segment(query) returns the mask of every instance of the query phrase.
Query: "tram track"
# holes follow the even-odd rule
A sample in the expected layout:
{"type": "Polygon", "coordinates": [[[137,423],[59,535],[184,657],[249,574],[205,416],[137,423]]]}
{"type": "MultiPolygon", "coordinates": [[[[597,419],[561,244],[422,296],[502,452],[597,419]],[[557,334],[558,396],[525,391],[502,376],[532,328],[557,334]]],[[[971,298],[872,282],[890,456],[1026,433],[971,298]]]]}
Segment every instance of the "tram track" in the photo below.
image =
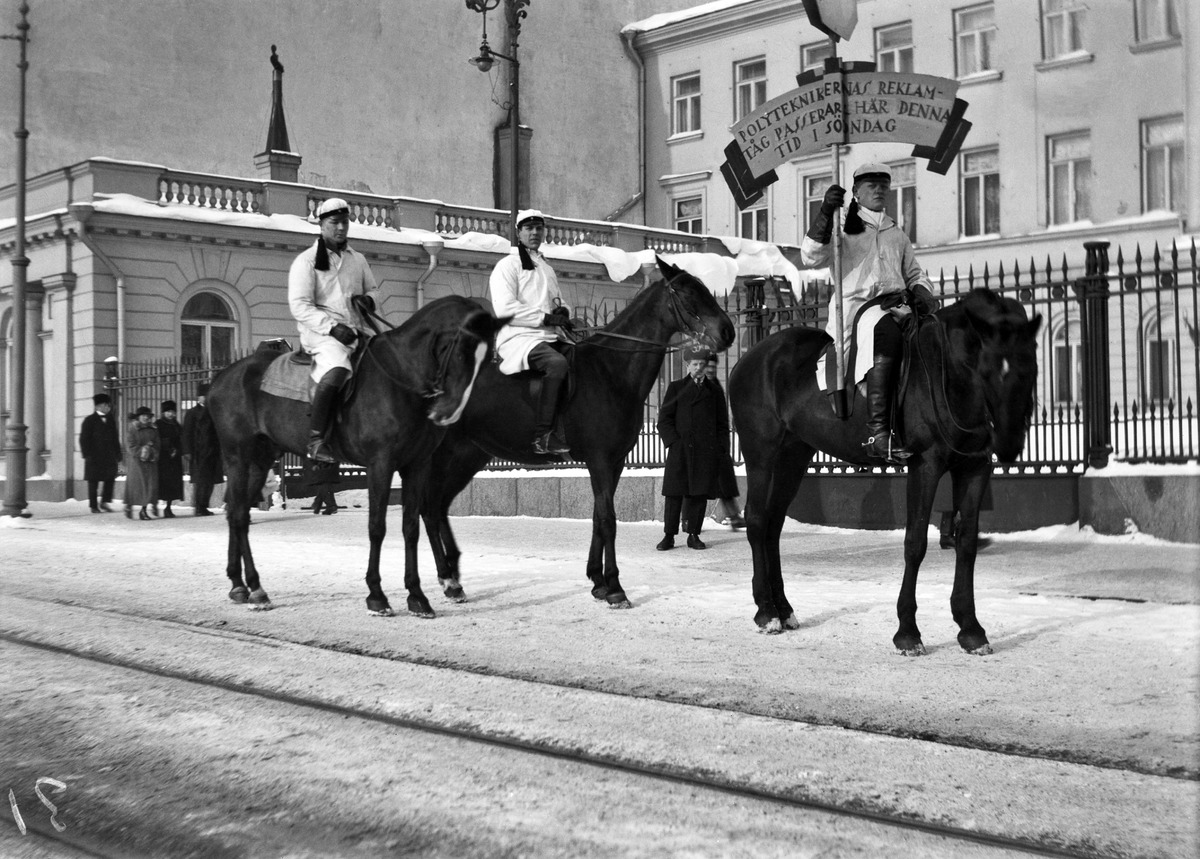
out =
{"type": "MultiPolygon", "coordinates": [[[[92,647],[42,641],[28,634],[0,631],[0,639],[12,646],[33,649],[59,657],[86,660],[127,671],[212,690],[372,724],[447,738],[594,768],[783,807],[816,812],[924,834],[953,843],[972,844],[1031,855],[1070,857],[1111,857],[1131,855],[1122,849],[1096,849],[1084,843],[1061,843],[918,818],[912,812],[902,813],[853,798],[827,799],[814,792],[750,782],[745,778],[679,761],[651,760],[594,751],[570,743],[534,740],[517,736],[511,732],[404,713],[385,712],[377,707],[346,703],[280,688],[268,688],[256,681],[202,676],[193,668],[178,668],[92,647]]],[[[195,624],[55,600],[30,600],[86,613],[92,616],[168,625],[186,634],[216,637],[295,653],[297,649],[352,658],[366,657],[407,664],[414,668],[505,680],[560,689],[568,694],[580,690],[523,678],[503,678],[473,669],[357,653],[310,643],[299,643],[246,632],[218,630],[195,624]]],[[[670,703],[684,713],[714,709],[692,704],[670,703]]],[[[722,712],[723,716],[769,719],[759,714],[722,712]]],[[[55,838],[54,831],[42,831],[44,837],[55,838]]],[[[1060,760],[1044,759],[1047,764],[1061,765],[1060,760]]],[[[985,750],[988,755],[1006,756],[1001,752],[985,750]]],[[[660,705],[664,702],[627,696],[660,705]]],[[[1028,761],[1029,755],[1008,755],[1028,761]]],[[[75,849],[91,849],[75,843],[75,849]]],[[[871,733],[837,729],[865,735],[871,733]]]]}

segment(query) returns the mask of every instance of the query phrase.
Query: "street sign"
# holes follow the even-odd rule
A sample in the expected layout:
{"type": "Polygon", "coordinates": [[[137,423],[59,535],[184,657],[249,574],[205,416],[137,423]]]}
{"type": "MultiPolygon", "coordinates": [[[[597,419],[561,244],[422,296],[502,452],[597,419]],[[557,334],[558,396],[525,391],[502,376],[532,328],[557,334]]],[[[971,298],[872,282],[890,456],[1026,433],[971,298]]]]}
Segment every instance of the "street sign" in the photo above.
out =
{"type": "Polygon", "coordinates": [[[963,118],[968,103],[957,98],[958,80],[910,73],[877,72],[873,63],[842,63],[837,57],[827,61],[823,72],[809,71],[797,77],[798,88],[769,101],[731,127],[734,139],[725,149],[726,161],[720,169],[741,209],[760,197],[764,189],[778,178],[773,170],[786,161],[818,153],[831,145],[872,142],[901,142],[914,144],[913,156],[929,159],[928,170],[944,174],[955,158],[971,124],[963,118]]]}

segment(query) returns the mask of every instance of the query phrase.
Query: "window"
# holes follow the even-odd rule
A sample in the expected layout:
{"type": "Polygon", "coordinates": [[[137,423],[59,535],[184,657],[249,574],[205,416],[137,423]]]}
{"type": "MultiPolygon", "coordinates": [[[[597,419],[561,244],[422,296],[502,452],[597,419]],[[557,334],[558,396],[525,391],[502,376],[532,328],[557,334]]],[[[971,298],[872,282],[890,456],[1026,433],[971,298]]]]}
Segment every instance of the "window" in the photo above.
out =
{"type": "Polygon", "coordinates": [[[735,110],[734,121],[736,122],[754,111],[766,101],[766,62],[764,58],[735,64],[735,110]]]}
{"type": "Polygon", "coordinates": [[[834,181],[831,173],[803,176],[802,179],[803,201],[806,220],[802,228],[805,233],[809,227],[814,221],[819,213],[825,192],[834,181]]]}
{"type": "Polygon", "coordinates": [[[1090,142],[1090,133],[1079,133],[1049,138],[1048,166],[1050,204],[1049,221],[1051,225],[1063,224],[1090,219],[1091,186],[1092,180],[1090,142]]]}
{"type": "Polygon", "coordinates": [[[823,72],[825,60],[833,55],[828,41],[824,41],[801,46],[801,73],[813,70],[819,73],[823,72]]]}
{"type": "Polygon", "coordinates": [[[765,242],[769,241],[769,212],[766,205],[761,205],[740,212],[739,237],[765,242]]]}
{"type": "Polygon", "coordinates": [[[913,46],[911,21],[875,30],[875,46],[877,70],[883,72],[911,73],[913,69],[913,46]]]}
{"type": "Polygon", "coordinates": [[[1061,326],[1055,335],[1053,349],[1053,400],[1055,404],[1064,405],[1077,402],[1081,398],[1082,388],[1083,357],[1077,322],[1071,321],[1061,326]]]}
{"type": "Polygon", "coordinates": [[[701,92],[700,87],[700,74],[694,73],[672,79],[673,114],[672,129],[672,136],[697,132],[701,131],[700,118],[701,92]]]}
{"type": "Polygon", "coordinates": [[[974,236],[1000,233],[1000,184],[998,148],[991,148],[962,154],[961,174],[962,236],[974,236]]]}
{"type": "Polygon", "coordinates": [[[1156,41],[1180,38],[1180,31],[1175,6],[1175,0],[1135,0],[1137,33],[1136,37],[1138,42],[1156,41]]]}
{"type": "Polygon", "coordinates": [[[916,243],[917,222],[916,205],[916,162],[908,162],[891,166],[892,178],[885,208],[886,213],[899,225],[912,243],[916,243]]]}
{"type": "Polygon", "coordinates": [[[996,31],[994,20],[994,6],[991,3],[954,12],[956,48],[957,73],[960,78],[994,69],[993,56],[996,31]]]}
{"type": "Polygon", "coordinates": [[[690,197],[674,201],[674,225],[676,230],[696,234],[702,233],[704,229],[703,224],[703,201],[701,197],[690,197]]]}
{"type": "Polygon", "coordinates": [[[1052,59],[1083,49],[1083,27],[1085,16],[1084,0],[1043,0],[1043,54],[1045,59],[1052,59]]]}
{"type": "Polygon", "coordinates": [[[1143,183],[1143,211],[1166,209],[1186,215],[1185,197],[1184,126],[1182,115],[1142,122],[1141,139],[1143,183]]]}
{"type": "Polygon", "coordinates": [[[186,364],[218,366],[225,366],[232,363],[237,346],[237,326],[230,309],[222,297],[212,292],[202,292],[193,296],[184,307],[181,325],[182,362],[186,364]]]}
{"type": "Polygon", "coordinates": [[[1144,396],[1147,402],[1165,403],[1173,398],[1174,386],[1175,352],[1175,341],[1171,339],[1158,339],[1160,335],[1157,331],[1147,332],[1145,385],[1144,396]]]}

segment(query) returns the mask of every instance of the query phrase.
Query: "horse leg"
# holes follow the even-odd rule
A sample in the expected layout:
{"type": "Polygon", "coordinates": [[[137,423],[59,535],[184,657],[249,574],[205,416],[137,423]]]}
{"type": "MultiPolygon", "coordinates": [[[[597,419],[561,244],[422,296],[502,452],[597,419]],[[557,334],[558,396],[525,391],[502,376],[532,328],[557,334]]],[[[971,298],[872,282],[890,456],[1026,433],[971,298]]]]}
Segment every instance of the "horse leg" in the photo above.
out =
{"type": "Polygon", "coordinates": [[[950,599],[952,615],[960,630],[957,636],[960,646],[971,655],[987,655],[993,652],[985,631],[977,619],[974,595],[974,569],[977,551],[979,505],[990,477],[991,464],[987,461],[983,467],[968,473],[953,474],[954,484],[955,509],[960,512],[961,518],[956,543],[955,577],[950,599]]]}
{"type": "Polygon", "coordinates": [[[391,617],[395,614],[381,586],[380,563],[381,549],[386,533],[387,503],[389,499],[391,476],[394,470],[389,463],[373,462],[368,468],[368,485],[369,515],[368,520],[369,552],[368,567],[365,578],[368,589],[366,603],[369,614],[384,617],[391,617]]]}
{"type": "Polygon", "coordinates": [[[765,634],[777,634],[785,628],[796,629],[799,625],[784,590],[779,542],[788,507],[795,496],[813,452],[812,448],[802,445],[778,450],[772,459],[764,463],[752,463],[747,459],[746,532],[751,547],[753,566],[752,592],[756,606],[755,623],[765,634]]]}
{"type": "Polygon", "coordinates": [[[424,488],[427,484],[430,472],[429,456],[418,457],[414,463],[401,471],[402,493],[402,529],[405,551],[405,585],[408,591],[407,606],[410,613],[423,618],[432,618],[437,616],[420,586],[417,554],[420,532],[420,509],[426,501],[424,488]]]}
{"type": "Polygon", "coordinates": [[[459,561],[461,554],[449,522],[449,510],[453,501],[466,487],[474,476],[491,457],[474,445],[453,447],[445,440],[435,455],[422,509],[422,515],[438,574],[438,580],[445,596],[455,602],[466,602],[466,596],[460,582],[459,561]]]}
{"type": "Polygon", "coordinates": [[[904,549],[905,568],[897,603],[898,628],[892,640],[899,654],[906,656],[920,656],[926,653],[916,619],[917,608],[916,585],[919,569],[927,551],[929,518],[938,483],[944,469],[935,462],[909,460],[906,488],[906,500],[907,510],[904,549]]]}
{"type": "Polygon", "coordinates": [[[599,599],[598,592],[603,592],[603,598],[611,609],[633,608],[632,603],[628,599],[619,580],[619,570],[615,555],[616,521],[614,500],[615,490],[623,465],[619,460],[615,466],[609,466],[605,463],[589,464],[589,468],[594,496],[593,529],[592,545],[589,551],[588,576],[593,582],[593,596],[599,599]],[[596,564],[603,557],[603,573],[598,582],[596,564]]]}
{"type": "Polygon", "coordinates": [[[249,542],[250,510],[252,499],[258,497],[265,482],[267,468],[254,455],[245,455],[240,462],[236,462],[229,467],[228,482],[226,489],[226,515],[230,536],[228,554],[227,573],[233,585],[228,597],[236,603],[249,603],[252,610],[267,610],[273,608],[270,598],[262,587],[249,542]],[[244,565],[244,581],[242,571],[237,568],[244,565]]]}

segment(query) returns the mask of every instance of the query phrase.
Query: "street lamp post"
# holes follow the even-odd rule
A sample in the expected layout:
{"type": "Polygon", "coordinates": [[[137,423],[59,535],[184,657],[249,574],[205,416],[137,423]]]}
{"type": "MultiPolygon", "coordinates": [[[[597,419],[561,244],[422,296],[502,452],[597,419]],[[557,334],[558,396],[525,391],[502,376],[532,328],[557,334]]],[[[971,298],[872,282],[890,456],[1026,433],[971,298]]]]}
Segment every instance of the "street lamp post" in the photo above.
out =
{"type": "Polygon", "coordinates": [[[503,0],[508,30],[510,55],[499,53],[490,48],[486,34],[486,14],[499,6],[501,0],[465,0],[468,9],[483,14],[483,37],[478,56],[468,61],[485,73],[491,70],[496,58],[508,61],[511,65],[510,83],[511,97],[509,108],[510,150],[510,225],[512,240],[516,242],[516,217],[519,207],[519,153],[520,131],[519,92],[520,65],[518,59],[518,41],[522,20],[528,14],[525,8],[531,0],[503,0]]]}
{"type": "Polygon", "coordinates": [[[5,430],[6,478],[5,498],[2,513],[10,517],[25,516],[27,467],[26,426],[24,422],[25,399],[26,329],[26,280],[29,261],[25,253],[25,223],[26,141],[29,135],[25,127],[27,52],[29,26],[27,19],[29,4],[23,1],[19,8],[21,18],[16,34],[0,34],[0,39],[17,40],[20,44],[18,105],[18,127],[16,131],[16,247],[12,262],[13,276],[12,299],[13,334],[13,351],[11,407],[5,430]]]}

